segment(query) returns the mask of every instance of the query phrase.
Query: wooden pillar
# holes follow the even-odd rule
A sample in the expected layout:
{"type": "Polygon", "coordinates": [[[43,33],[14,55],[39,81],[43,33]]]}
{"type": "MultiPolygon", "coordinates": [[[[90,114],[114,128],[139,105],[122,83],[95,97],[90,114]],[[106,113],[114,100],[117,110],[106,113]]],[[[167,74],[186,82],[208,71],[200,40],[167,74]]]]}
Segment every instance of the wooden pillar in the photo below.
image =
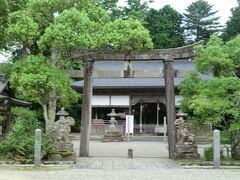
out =
{"type": "Polygon", "coordinates": [[[143,106],[141,101],[140,108],[140,128],[139,126],[140,130],[140,134],[142,134],[142,116],[143,106]]]}
{"type": "Polygon", "coordinates": [[[83,95],[82,106],[81,125],[81,129],[80,148],[80,156],[83,157],[88,157],[89,155],[89,149],[90,131],[92,115],[92,107],[91,103],[92,99],[92,80],[93,66],[93,62],[89,61],[85,63],[84,72],[84,80],[83,95]]]}
{"type": "Polygon", "coordinates": [[[176,118],[175,106],[175,102],[174,83],[173,62],[173,59],[167,58],[169,59],[164,59],[164,69],[165,87],[166,105],[167,126],[168,136],[169,158],[175,158],[176,144],[176,138],[175,131],[174,122],[176,118]]]}
{"type": "Polygon", "coordinates": [[[157,102],[157,126],[159,126],[159,111],[160,109],[159,102],[157,102]]]}
{"type": "Polygon", "coordinates": [[[13,116],[12,118],[11,107],[10,102],[8,102],[6,110],[6,125],[5,132],[3,133],[7,134],[11,131],[12,125],[12,120],[13,116]]]}

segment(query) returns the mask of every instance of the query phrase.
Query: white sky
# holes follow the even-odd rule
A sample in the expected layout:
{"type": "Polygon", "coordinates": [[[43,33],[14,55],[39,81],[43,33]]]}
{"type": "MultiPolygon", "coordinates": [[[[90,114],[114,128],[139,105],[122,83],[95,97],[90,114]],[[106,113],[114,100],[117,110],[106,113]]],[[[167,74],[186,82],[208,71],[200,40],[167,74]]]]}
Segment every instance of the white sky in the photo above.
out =
{"type": "MultiPolygon", "coordinates": [[[[206,0],[210,3],[209,4],[213,5],[213,10],[215,11],[219,11],[216,16],[220,16],[220,22],[223,26],[225,23],[231,15],[231,8],[236,7],[237,5],[237,0],[206,0]]],[[[152,8],[159,9],[165,5],[169,4],[170,5],[179,12],[182,13],[184,12],[188,5],[197,0],[154,0],[156,1],[149,6],[152,8]]],[[[6,60],[6,57],[5,57],[0,54],[0,62],[2,62],[6,60]]],[[[123,5],[126,0],[119,0],[119,5],[123,5]]]]}

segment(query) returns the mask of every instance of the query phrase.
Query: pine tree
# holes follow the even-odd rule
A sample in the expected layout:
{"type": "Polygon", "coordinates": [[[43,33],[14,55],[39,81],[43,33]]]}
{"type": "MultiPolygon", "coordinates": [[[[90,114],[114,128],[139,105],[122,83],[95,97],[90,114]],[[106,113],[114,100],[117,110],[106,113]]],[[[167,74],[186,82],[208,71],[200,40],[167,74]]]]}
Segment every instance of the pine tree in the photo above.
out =
{"type": "MultiPolygon", "coordinates": [[[[239,34],[240,34],[240,6],[237,7],[233,9],[232,10],[232,15],[229,20],[228,20],[226,24],[226,28],[225,28],[222,36],[225,42],[226,41],[227,41],[231,39],[239,34]]],[[[238,1],[240,4],[240,0],[238,1]]]]}
{"type": "Polygon", "coordinates": [[[213,5],[210,5],[207,1],[203,0],[197,0],[188,6],[186,10],[187,13],[184,13],[184,17],[186,33],[187,38],[191,38],[190,39],[195,41],[204,40],[208,40],[213,33],[219,32],[221,26],[220,25],[218,21],[220,17],[215,17],[215,16],[218,11],[212,11],[212,9],[213,5]]]}

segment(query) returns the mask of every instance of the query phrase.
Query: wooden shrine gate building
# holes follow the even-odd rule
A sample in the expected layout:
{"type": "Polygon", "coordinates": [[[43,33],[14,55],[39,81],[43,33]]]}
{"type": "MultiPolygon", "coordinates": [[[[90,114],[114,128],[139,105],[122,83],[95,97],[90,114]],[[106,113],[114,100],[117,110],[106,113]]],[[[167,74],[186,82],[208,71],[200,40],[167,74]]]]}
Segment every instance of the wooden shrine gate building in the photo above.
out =
{"type": "MultiPolygon", "coordinates": [[[[134,51],[126,53],[118,52],[111,53],[107,52],[97,52],[89,50],[79,49],[74,49],[70,51],[68,55],[72,58],[83,58],[85,62],[84,73],[84,81],[80,81],[73,83],[72,87],[78,91],[83,92],[83,102],[81,122],[81,126],[80,155],[85,157],[89,155],[89,144],[90,130],[92,119],[104,119],[106,114],[114,107],[119,112],[136,115],[136,122],[139,126],[137,128],[140,134],[147,129],[147,124],[154,124],[163,123],[163,116],[167,117],[167,125],[169,149],[169,157],[174,158],[176,139],[175,134],[174,121],[176,118],[176,106],[175,102],[179,99],[177,88],[182,78],[188,74],[191,70],[195,70],[192,61],[194,54],[193,47],[202,43],[200,42],[191,45],[178,48],[164,49],[156,49],[144,51],[134,51]]],[[[72,77],[81,76],[71,71],[67,73],[72,77]]]]}

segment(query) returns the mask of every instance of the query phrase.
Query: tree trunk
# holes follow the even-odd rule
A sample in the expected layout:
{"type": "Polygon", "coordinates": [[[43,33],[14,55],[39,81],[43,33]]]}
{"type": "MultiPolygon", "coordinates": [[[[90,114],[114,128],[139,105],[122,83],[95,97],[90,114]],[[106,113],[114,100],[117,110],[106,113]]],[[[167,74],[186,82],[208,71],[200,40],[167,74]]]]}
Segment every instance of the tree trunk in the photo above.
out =
{"type": "MultiPolygon", "coordinates": [[[[55,121],[56,112],[57,100],[57,94],[56,89],[54,86],[51,91],[49,93],[49,100],[47,104],[44,104],[42,105],[43,109],[43,113],[45,121],[45,127],[47,135],[51,138],[52,138],[52,133],[53,125],[55,121]]],[[[54,68],[56,68],[57,54],[57,50],[54,48],[52,48],[51,51],[51,66],[54,68]]],[[[50,80],[54,82],[54,77],[50,80]]]]}
{"type": "Polygon", "coordinates": [[[48,109],[46,104],[44,104],[43,106],[42,104],[44,118],[45,122],[45,129],[46,133],[50,138],[51,136],[50,121],[49,118],[48,113],[48,109]]]}
{"type": "Polygon", "coordinates": [[[51,136],[52,138],[52,132],[54,121],[55,123],[56,109],[57,97],[56,90],[54,89],[50,91],[49,95],[50,97],[49,96],[48,109],[49,125],[50,138],[51,136]]]}
{"type": "Polygon", "coordinates": [[[53,97],[56,97],[56,92],[57,91],[53,90],[49,93],[50,97],[48,104],[46,104],[42,105],[43,109],[43,112],[45,123],[46,134],[51,138],[52,138],[52,133],[53,125],[55,121],[56,111],[56,105],[57,99],[53,97]],[[51,97],[52,95],[52,99],[51,97]]]}

